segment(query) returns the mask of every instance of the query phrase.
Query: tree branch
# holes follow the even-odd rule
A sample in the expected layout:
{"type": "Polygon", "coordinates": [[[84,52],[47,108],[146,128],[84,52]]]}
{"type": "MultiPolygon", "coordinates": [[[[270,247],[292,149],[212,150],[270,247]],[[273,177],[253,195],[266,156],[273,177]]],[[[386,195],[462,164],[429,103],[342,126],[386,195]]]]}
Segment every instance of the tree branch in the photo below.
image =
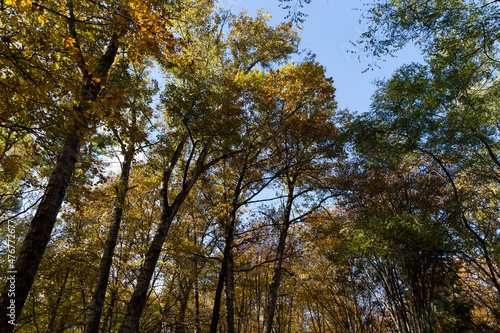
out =
{"type": "Polygon", "coordinates": [[[77,66],[83,79],[86,79],[88,76],[88,71],[86,68],[85,60],[84,60],[79,41],[78,35],[76,31],[75,24],[75,18],[74,13],[73,4],[72,0],[66,0],[67,20],[67,30],[68,34],[73,40],[73,45],[76,50],[75,54],[77,66]]]}

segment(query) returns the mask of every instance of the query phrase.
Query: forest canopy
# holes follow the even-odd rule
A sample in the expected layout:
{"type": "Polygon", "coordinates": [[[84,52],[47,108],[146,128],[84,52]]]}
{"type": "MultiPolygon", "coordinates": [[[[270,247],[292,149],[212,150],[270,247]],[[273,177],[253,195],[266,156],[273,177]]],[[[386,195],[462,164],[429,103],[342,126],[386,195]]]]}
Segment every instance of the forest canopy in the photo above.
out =
{"type": "Polygon", "coordinates": [[[500,1],[446,0],[434,1],[386,0],[369,3],[362,16],[368,27],[356,43],[363,53],[382,60],[408,45],[415,45],[423,54],[423,62],[403,65],[388,79],[378,82],[371,109],[357,114],[338,108],[333,81],[312,54],[300,51],[300,27],[310,0],[280,0],[282,9],[289,12],[288,21],[272,24],[266,11],[231,13],[212,0],[194,1],[59,0],[55,1],[3,0],[0,6],[0,274],[4,288],[0,300],[0,332],[321,332],[500,332],[500,259],[499,198],[500,172],[499,73],[500,1]]]}

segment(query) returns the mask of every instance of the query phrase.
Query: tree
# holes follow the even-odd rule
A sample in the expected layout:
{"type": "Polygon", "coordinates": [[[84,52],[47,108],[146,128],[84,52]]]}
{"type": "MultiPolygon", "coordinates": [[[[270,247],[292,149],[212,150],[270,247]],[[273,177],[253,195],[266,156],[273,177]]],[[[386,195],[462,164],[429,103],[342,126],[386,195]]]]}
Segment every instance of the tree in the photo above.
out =
{"type": "Polygon", "coordinates": [[[377,290],[378,286],[371,281],[363,271],[368,265],[363,255],[356,246],[356,240],[352,240],[350,222],[356,214],[339,205],[331,209],[324,209],[310,215],[306,220],[305,226],[300,234],[301,242],[305,248],[302,255],[302,259],[298,267],[300,275],[297,302],[317,315],[305,319],[306,324],[312,325],[319,332],[381,332],[387,326],[386,309],[377,298],[380,294],[377,290]]]}
{"type": "Polygon", "coordinates": [[[307,16],[308,15],[300,11],[304,6],[304,4],[308,4],[312,1],[310,0],[279,0],[280,4],[280,5],[283,9],[288,10],[288,14],[287,18],[291,18],[294,22],[301,23],[305,22],[304,21],[307,16]],[[293,3],[291,4],[288,3],[293,3]]]}
{"type": "Polygon", "coordinates": [[[100,121],[99,112],[91,106],[97,99],[107,75],[113,64],[121,43],[123,48],[141,54],[152,53],[133,40],[144,42],[152,39],[151,23],[144,21],[143,16],[146,10],[157,26],[154,32],[156,45],[172,46],[174,39],[168,30],[164,12],[165,6],[152,3],[123,3],[112,1],[104,3],[84,2],[76,4],[69,0],[64,3],[44,4],[8,1],[3,4],[2,21],[11,23],[2,33],[1,59],[4,70],[2,74],[2,88],[5,96],[10,95],[11,99],[3,99],[2,110],[10,110],[3,118],[15,128],[19,125],[30,128],[38,122],[57,120],[54,125],[64,128],[57,135],[60,139],[64,138],[59,155],[47,184],[43,197],[32,220],[13,270],[16,275],[16,290],[14,298],[9,297],[9,285],[5,286],[0,303],[2,308],[1,330],[7,332],[12,331],[15,318],[21,312],[47,245],[58,213],[70,182],[81,145],[85,141],[93,121],[100,121]],[[30,106],[44,111],[42,119],[33,119],[30,106]],[[15,304],[15,312],[7,312],[7,306],[15,304]],[[124,42],[127,32],[130,43],[124,42]],[[103,10],[106,16],[100,15],[103,10]]]}
{"type": "Polygon", "coordinates": [[[411,158],[392,167],[384,164],[362,166],[363,172],[348,181],[356,184],[345,208],[353,214],[353,242],[366,259],[366,273],[372,283],[378,285],[379,293],[383,290],[384,303],[398,331],[432,332],[439,325],[440,303],[448,297],[449,290],[456,286],[459,267],[456,263],[453,239],[447,227],[456,223],[457,217],[453,209],[454,200],[453,193],[447,186],[447,180],[439,175],[437,166],[433,166],[432,161],[417,157],[413,162],[411,158]]]}
{"type": "Polygon", "coordinates": [[[219,28],[215,25],[208,31],[197,26],[192,27],[180,25],[179,30],[189,40],[196,36],[191,45],[187,44],[181,61],[185,65],[180,65],[174,73],[176,80],[168,84],[164,97],[167,115],[176,122],[168,125],[166,131],[182,131],[182,138],[164,172],[162,195],[163,208],[162,221],[149,250],[135,290],[130,302],[120,332],[131,332],[137,327],[151,278],[169,228],[179,209],[202,173],[232,154],[231,140],[239,135],[238,131],[244,118],[237,115],[241,112],[237,101],[238,91],[231,83],[239,72],[243,73],[258,64],[265,64],[278,61],[288,56],[290,50],[295,48],[296,33],[291,30],[289,25],[282,25],[275,29],[268,27],[262,14],[255,21],[243,13],[238,19],[232,19],[231,24],[232,29],[227,42],[221,39],[219,28]],[[170,186],[171,178],[176,167],[181,169],[182,180],[177,195],[173,196],[170,186]],[[185,164],[181,159],[181,155],[188,142],[191,150],[186,157],[185,164]],[[234,113],[235,118],[216,118],[226,112],[234,113]],[[191,52],[194,52],[205,61],[193,61],[191,52]],[[266,42],[276,40],[277,44],[284,43],[284,48],[266,42]],[[209,46],[197,44],[201,41],[213,41],[209,46]],[[216,141],[223,149],[219,151],[214,150],[216,141]],[[253,45],[248,44],[249,40],[254,41],[257,46],[255,50],[253,45]],[[227,59],[228,51],[232,51],[232,58],[227,59]],[[236,129],[228,132],[228,128],[236,129]],[[193,160],[194,166],[190,167],[193,160]]]}
{"type": "Polygon", "coordinates": [[[381,83],[374,99],[373,110],[368,126],[379,136],[392,137],[394,147],[401,147],[432,159],[453,190],[455,205],[450,212],[459,216],[459,221],[452,226],[462,258],[477,272],[477,277],[496,291],[497,300],[490,303],[487,296],[480,296],[492,317],[491,328],[498,323],[497,303],[500,296],[499,280],[500,275],[496,244],[498,240],[494,231],[500,226],[490,218],[497,215],[496,209],[498,181],[498,128],[496,100],[498,95],[498,28],[498,1],[445,1],[418,3],[411,1],[386,1],[372,6],[366,17],[370,23],[368,30],[362,37],[362,44],[377,57],[393,53],[408,43],[415,43],[423,51],[425,63],[405,65],[389,80],[381,83]]]}
{"type": "Polygon", "coordinates": [[[242,153],[229,160],[228,166],[223,166],[219,177],[222,183],[222,198],[211,204],[217,207],[227,207],[218,214],[218,221],[221,227],[224,238],[224,242],[223,253],[214,302],[211,324],[210,328],[212,332],[216,332],[219,319],[220,306],[223,288],[225,284],[226,296],[226,308],[227,332],[235,332],[234,321],[234,312],[235,308],[234,299],[234,244],[237,225],[239,221],[239,211],[261,192],[269,183],[271,179],[259,179],[262,174],[259,169],[263,163],[261,155],[263,149],[261,145],[252,141],[257,141],[255,136],[247,142],[242,145],[242,153]]]}
{"type": "MultiPolygon", "coordinates": [[[[297,199],[315,189],[320,189],[321,183],[316,181],[325,175],[317,176],[328,169],[328,161],[341,155],[341,148],[337,141],[337,122],[343,121],[341,113],[336,114],[336,105],[334,99],[334,90],[329,79],[324,76],[324,68],[310,60],[298,65],[291,64],[269,73],[254,72],[252,79],[261,78],[266,84],[259,87],[250,86],[250,90],[253,95],[252,107],[261,114],[261,119],[267,123],[266,131],[272,138],[268,149],[273,156],[273,161],[269,168],[282,179],[283,195],[286,201],[283,206],[282,215],[273,222],[278,225],[279,235],[272,281],[270,285],[266,309],[264,315],[264,331],[271,332],[277,294],[279,287],[288,231],[291,225],[304,217],[307,213],[293,216],[292,211],[297,199]]],[[[313,210],[318,203],[313,203],[309,209],[313,210]]]]}
{"type": "Polygon", "coordinates": [[[336,109],[332,80],[325,76],[325,69],[310,56],[301,63],[286,63],[298,49],[299,35],[292,21],[270,27],[268,15],[261,11],[251,18],[245,11],[236,16],[217,8],[213,1],[173,1],[69,0],[46,3],[4,0],[1,5],[0,50],[0,122],[0,215],[3,234],[20,239],[27,234],[22,249],[11,250],[3,243],[0,250],[8,259],[0,263],[3,272],[17,270],[16,299],[10,296],[12,282],[6,285],[3,299],[6,322],[0,331],[118,331],[122,332],[170,330],[179,333],[190,331],[253,331],[327,329],[320,307],[299,297],[299,266],[304,264],[306,251],[300,235],[306,219],[339,192],[334,182],[336,168],[344,157],[339,128],[347,116],[336,109]],[[150,71],[161,71],[165,79],[160,97],[150,71]],[[12,250],[21,252],[16,267],[14,262],[12,250]],[[20,222],[13,233],[11,219],[20,222]],[[277,192],[275,197],[261,199],[271,192],[277,192]]]}
{"type": "Polygon", "coordinates": [[[132,164],[136,151],[144,140],[146,135],[143,131],[151,117],[152,111],[149,107],[152,97],[158,90],[155,84],[148,82],[143,79],[145,75],[145,67],[142,66],[138,68],[134,68],[134,72],[129,76],[126,69],[118,74],[126,75],[126,83],[135,88],[132,92],[130,88],[128,92],[132,97],[128,100],[130,115],[125,115],[124,112],[117,111],[118,115],[123,119],[113,119],[117,124],[112,123],[109,126],[119,144],[121,154],[124,160],[120,164],[121,172],[118,183],[116,186],[116,197],[108,233],[103,252],[97,280],[89,310],[89,314],[85,330],[86,333],[93,332],[98,332],[107,287],[115,248],[117,241],[127,194],[129,187],[129,181],[132,164]],[[115,126],[118,124],[124,126],[122,128],[115,126]],[[130,123],[125,119],[130,116],[130,123]]]}

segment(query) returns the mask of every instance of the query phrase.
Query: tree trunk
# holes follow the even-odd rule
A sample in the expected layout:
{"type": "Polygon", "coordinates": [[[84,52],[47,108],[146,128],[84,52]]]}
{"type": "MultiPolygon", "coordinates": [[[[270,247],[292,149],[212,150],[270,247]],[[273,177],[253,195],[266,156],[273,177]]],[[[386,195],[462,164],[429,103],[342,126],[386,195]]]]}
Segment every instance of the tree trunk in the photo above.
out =
{"type": "Polygon", "coordinates": [[[146,255],[144,263],[137,279],[137,283],[131,298],[128,304],[126,313],[118,333],[133,333],[138,328],[140,316],[144,308],[147,297],[150,282],[164,243],[167,234],[171,224],[181,206],[195,182],[204,170],[204,161],[209,149],[209,145],[205,146],[199,156],[190,178],[183,184],[182,188],[171,205],[168,204],[168,190],[170,175],[181,154],[184,144],[184,139],[179,145],[171,160],[170,168],[165,170],[162,183],[161,198],[162,210],[160,224],[146,255]]]}
{"type": "Polygon", "coordinates": [[[33,283],[39,266],[48,243],[60,209],[68,188],[79,153],[82,133],[86,130],[88,120],[84,116],[88,108],[88,102],[96,99],[101,87],[99,80],[93,80],[93,78],[105,78],[113,62],[118,50],[118,36],[114,35],[108,45],[93,74],[89,74],[85,69],[82,81],[82,93],[80,102],[74,109],[77,119],[66,137],[60,154],[50,177],[42,199],[33,218],[16,261],[14,268],[7,272],[9,278],[0,297],[0,333],[10,333],[14,328],[14,324],[20,314],[33,283]]]}
{"type": "Polygon", "coordinates": [[[281,270],[284,259],[284,255],[286,244],[286,240],[290,224],[292,205],[294,198],[294,186],[295,180],[291,178],[288,182],[288,189],[287,200],[284,213],[283,222],[280,229],[279,241],[276,254],[276,259],[273,270],[273,275],[267,296],[266,306],[264,314],[264,333],[271,333],[273,324],[273,321],[281,277],[281,270]]]}
{"type": "MultiPolygon", "coordinates": [[[[231,209],[228,220],[225,225],[225,244],[219,277],[215,296],[210,329],[210,333],[216,333],[218,324],[223,287],[228,275],[228,270],[232,261],[232,248],[234,236],[234,230],[236,223],[236,215],[239,208],[238,202],[241,194],[242,186],[246,171],[245,166],[240,174],[234,191],[231,209]]],[[[229,305],[230,308],[227,314],[228,318],[228,332],[234,332],[234,299],[226,301],[226,310],[229,305]]],[[[230,293],[233,293],[232,297],[234,298],[234,287],[232,284],[230,293]]],[[[226,285],[226,289],[228,289],[227,284],[226,285]]],[[[231,264],[231,270],[233,269],[231,264]]],[[[226,296],[228,293],[226,290],[226,296]]],[[[231,279],[233,278],[231,274],[231,279]]]]}
{"type": "Polygon", "coordinates": [[[118,186],[116,190],[116,197],[112,217],[112,221],[108,231],[103,254],[101,260],[96,284],[90,306],[89,313],[84,333],[98,333],[100,321],[102,314],[111,267],[122,218],[123,210],[128,190],[130,172],[135,150],[133,142],[125,152],[124,161],[122,165],[122,169],[118,186]]]}
{"type": "Polygon", "coordinates": [[[247,287],[245,281],[241,289],[241,294],[242,292],[240,299],[241,300],[238,318],[237,324],[235,325],[237,328],[237,332],[242,332],[244,325],[247,320],[248,310],[246,306],[246,294],[245,292],[247,287]]]}
{"type": "Polygon", "coordinates": [[[189,297],[193,288],[194,279],[189,279],[184,277],[180,277],[179,286],[181,293],[179,301],[179,309],[178,314],[176,317],[175,328],[174,333],[184,333],[187,331],[186,326],[186,321],[185,323],[187,309],[188,307],[189,297]]]}
{"type": "MultiPolygon", "coordinates": [[[[195,333],[201,333],[200,313],[199,290],[199,285],[198,281],[199,275],[199,260],[196,256],[194,263],[194,271],[195,273],[193,279],[193,286],[194,308],[194,319],[195,333]]],[[[195,233],[194,235],[194,241],[195,245],[198,244],[197,237],[195,233]]],[[[203,238],[205,237],[202,237],[202,239],[200,243],[203,243],[203,238]]]]}
{"type": "Polygon", "coordinates": [[[194,317],[195,323],[195,333],[201,333],[200,314],[199,290],[198,276],[195,277],[194,286],[194,311],[195,319],[194,317]]]}
{"type": "Polygon", "coordinates": [[[229,253],[232,242],[233,233],[231,233],[226,235],[225,245],[224,252],[219,275],[218,280],[214,302],[210,327],[210,333],[216,333],[218,324],[221,304],[222,293],[227,272],[228,269],[229,253]]]}
{"type": "Polygon", "coordinates": [[[118,300],[118,291],[117,287],[112,287],[110,291],[110,297],[109,304],[106,315],[105,314],[104,321],[104,325],[106,328],[108,333],[114,331],[112,330],[114,326],[112,321],[113,319],[113,312],[115,311],[115,307],[118,300]]]}
{"type": "Polygon", "coordinates": [[[80,148],[80,139],[76,129],[67,136],[61,153],[57,161],[46,188],[44,195],[35,215],[32,220],[14,267],[11,271],[7,272],[9,276],[0,300],[0,332],[12,332],[15,322],[19,316],[30,290],[40,263],[48,243],[60,208],[70,181],[80,148]]]}
{"type": "Polygon", "coordinates": [[[225,290],[226,298],[226,311],[227,333],[235,333],[234,312],[234,303],[235,305],[234,298],[235,294],[234,287],[234,259],[233,254],[230,248],[228,260],[228,264],[226,278],[226,286],[225,290]]]}

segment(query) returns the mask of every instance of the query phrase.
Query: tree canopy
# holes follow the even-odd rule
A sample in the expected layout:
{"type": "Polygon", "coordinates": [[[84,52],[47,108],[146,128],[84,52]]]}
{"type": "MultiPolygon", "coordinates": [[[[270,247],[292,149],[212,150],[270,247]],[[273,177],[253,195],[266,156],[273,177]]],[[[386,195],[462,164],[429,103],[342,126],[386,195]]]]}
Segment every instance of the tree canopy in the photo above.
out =
{"type": "Polygon", "coordinates": [[[406,64],[386,80],[378,82],[371,109],[356,115],[337,107],[334,82],[314,56],[300,51],[300,25],[306,17],[301,8],[311,0],[279,0],[289,20],[271,26],[267,12],[234,14],[212,0],[184,1],[61,0],[49,2],[3,0],[0,4],[0,250],[0,273],[4,286],[0,302],[0,332],[329,332],[500,332],[500,250],[499,243],[500,127],[497,115],[499,96],[499,1],[450,0],[434,1],[387,0],[370,3],[363,17],[369,26],[358,42],[363,51],[382,60],[411,43],[422,51],[424,62],[406,64]]]}

